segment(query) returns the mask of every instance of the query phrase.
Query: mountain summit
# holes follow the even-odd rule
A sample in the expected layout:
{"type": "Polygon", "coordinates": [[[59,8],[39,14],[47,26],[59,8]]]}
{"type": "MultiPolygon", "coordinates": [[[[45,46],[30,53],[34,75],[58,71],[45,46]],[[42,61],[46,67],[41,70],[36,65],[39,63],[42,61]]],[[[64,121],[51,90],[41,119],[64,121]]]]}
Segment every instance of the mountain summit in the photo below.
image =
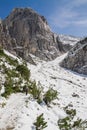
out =
{"type": "MultiPolygon", "coordinates": [[[[63,44],[63,41],[60,40],[60,36],[52,32],[47,22],[47,21],[44,16],[39,15],[39,14],[30,8],[16,8],[10,13],[11,14],[2,21],[4,27],[2,28],[6,28],[6,29],[2,29],[4,30],[2,31],[6,33],[6,30],[7,28],[8,32],[11,42],[8,43],[10,43],[10,47],[9,48],[9,44],[5,43],[9,51],[12,52],[16,53],[19,56],[23,58],[28,61],[29,61],[29,53],[36,55],[36,56],[41,58],[43,60],[50,60],[54,59],[58,56],[59,56],[65,52],[71,49],[71,45],[67,44],[63,44]]],[[[67,39],[67,42],[70,41],[70,37],[68,41],[67,39]]],[[[76,38],[74,41],[75,44],[75,40],[77,42],[76,38]]]]}

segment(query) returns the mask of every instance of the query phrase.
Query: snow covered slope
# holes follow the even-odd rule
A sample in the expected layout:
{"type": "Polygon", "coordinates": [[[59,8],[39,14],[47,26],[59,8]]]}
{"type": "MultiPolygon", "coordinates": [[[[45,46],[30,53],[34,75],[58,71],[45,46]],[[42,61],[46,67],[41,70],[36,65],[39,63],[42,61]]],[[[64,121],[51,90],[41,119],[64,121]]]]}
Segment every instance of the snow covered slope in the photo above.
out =
{"type": "MultiPolygon", "coordinates": [[[[13,94],[7,99],[0,97],[0,130],[35,130],[35,128],[33,124],[38,116],[43,113],[44,115],[45,120],[47,121],[47,125],[49,125],[43,130],[59,130],[58,125],[57,123],[60,118],[64,118],[66,115],[66,113],[64,111],[64,107],[68,106],[67,105],[74,109],[78,110],[77,111],[76,117],[78,117],[84,119],[82,120],[87,119],[87,86],[86,88],[87,81],[87,77],[83,75],[79,75],[76,73],[71,72],[73,71],[69,71],[59,66],[59,62],[67,55],[65,54],[62,56],[57,58],[53,61],[47,62],[42,61],[35,57],[33,57],[33,59],[36,63],[37,65],[35,66],[28,63],[28,66],[31,71],[31,79],[33,80],[39,81],[42,86],[43,86],[44,90],[44,92],[48,90],[49,87],[51,87],[58,91],[58,99],[54,100],[50,105],[50,107],[48,107],[45,103],[39,104],[38,104],[36,100],[32,98],[32,97],[29,93],[26,97],[26,95],[22,93],[13,94]]],[[[73,129],[76,130],[80,130],[78,129],[73,129]]]]}
{"type": "Polygon", "coordinates": [[[79,73],[75,73],[72,71],[70,71],[60,67],[59,64],[62,59],[63,61],[63,59],[66,55],[65,53],[64,55],[55,59],[55,60],[50,62],[40,63],[36,66],[31,66],[33,65],[29,66],[29,67],[31,71],[32,80],[33,79],[35,79],[41,83],[45,90],[49,88],[49,87],[53,87],[55,89],[59,92],[59,96],[57,97],[59,97],[58,104],[60,104],[61,107],[67,106],[69,104],[73,104],[73,107],[77,109],[77,115],[82,118],[86,118],[87,117],[86,113],[87,109],[86,110],[87,106],[87,102],[86,104],[87,98],[87,86],[86,88],[87,80],[87,76],[81,75],[77,74],[79,73]],[[73,97],[74,93],[78,95],[77,97],[73,97]]]}

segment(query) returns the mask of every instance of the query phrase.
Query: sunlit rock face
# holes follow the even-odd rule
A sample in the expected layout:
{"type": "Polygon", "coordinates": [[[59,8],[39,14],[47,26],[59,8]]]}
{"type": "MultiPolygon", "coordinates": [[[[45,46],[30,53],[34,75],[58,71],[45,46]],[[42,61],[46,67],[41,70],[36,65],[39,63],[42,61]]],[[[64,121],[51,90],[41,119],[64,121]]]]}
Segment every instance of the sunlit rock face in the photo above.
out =
{"type": "Polygon", "coordinates": [[[33,54],[39,57],[44,60],[51,60],[55,58],[65,52],[69,50],[72,47],[69,45],[63,45],[61,41],[59,39],[58,35],[55,34],[51,32],[51,30],[44,16],[42,16],[38,14],[30,8],[15,8],[10,14],[10,15],[3,20],[3,25],[8,27],[9,34],[11,38],[15,39],[15,42],[17,43],[10,43],[13,45],[11,45],[14,49],[15,52],[20,56],[28,60],[28,57],[29,53],[33,54]]]}
{"type": "Polygon", "coordinates": [[[16,44],[16,40],[10,36],[9,32],[8,27],[7,25],[3,25],[3,23],[1,19],[0,22],[0,46],[7,50],[10,50],[10,52],[15,53],[14,49],[13,51],[13,46],[17,45],[16,44]]]}

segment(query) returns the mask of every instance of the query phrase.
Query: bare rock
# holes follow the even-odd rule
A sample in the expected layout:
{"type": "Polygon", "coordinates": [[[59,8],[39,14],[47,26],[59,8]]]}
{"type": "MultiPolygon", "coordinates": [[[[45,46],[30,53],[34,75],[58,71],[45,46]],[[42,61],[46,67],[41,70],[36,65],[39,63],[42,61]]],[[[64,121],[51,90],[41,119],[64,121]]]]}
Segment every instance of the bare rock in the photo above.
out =
{"type": "Polygon", "coordinates": [[[50,60],[54,59],[58,56],[59,56],[67,51],[67,47],[63,46],[62,42],[60,41],[58,36],[56,34],[52,33],[50,28],[44,16],[42,16],[38,14],[30,8],[15,8],[8,17],[4,20],[3,21],[3,25],[8,27],[9,34],[11,38],[16,40],[16,44],[11,42],[10,48],[11,47],[14,51],[15,49],[16,54],[20,56],[25,59],[29,59],[28,58],[29,53],[34,54],[34,55],[39,57],[43,60],[50,60]]]}
{"type": "Polygon", "coordinates": [[[60,64],[61,66],[66,68],[69,69],[70,69],[79,73],[83,74],[87,74],[87,38],[85,38],[83,39],[76,44],[69,52],[67,56],[60,64]]]}

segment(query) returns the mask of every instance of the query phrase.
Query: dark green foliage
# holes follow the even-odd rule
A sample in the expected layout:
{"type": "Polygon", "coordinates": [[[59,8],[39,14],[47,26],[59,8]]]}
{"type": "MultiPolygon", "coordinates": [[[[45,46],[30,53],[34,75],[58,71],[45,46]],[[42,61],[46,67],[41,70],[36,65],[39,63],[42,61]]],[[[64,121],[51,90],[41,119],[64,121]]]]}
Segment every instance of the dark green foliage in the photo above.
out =
{"type": "Polygon", "coordinates": [[[76,121],[75,120],[72,127],[80,127],[81,125],[82,120],[78,118],[76,121]]]}
{"type": "Polygon", "coordinates": [[[36,128],[36,130],[42,130],[47,127],[47,122],[44,120],[43,113],[41,115],[37,117],[36,122],[34,124],[36,128]]]}
{"type": "Polygon", "coordinates": [[[4,84],[5,90],[5,92],[1,95],[5,97],[6,97],[12,93],[13,93],[13,89],[12,88],[13,84],[13,80],[11,78],[7,78],[7,79],[4,84]]]}
{"type": "Polygon", "coordinates": [[[74,117],[76,116],[76,110],[74,109],[70,109],[72,110],[68,109],[68,107],[65,108],[66,112],[66,113],[68,116],[62,119],[59,119],[58,121],[58,125],[60,129],[61,130],[85,130],[86,127],[87,129],[87,121],[85,120],[86,121],[82,121],[82,119],[77,118],[75,121],[74,117]],[[74,120],[73,121],[73,119],[74,119],[74,120]]]}
{"type": "Polygon", "coordinates": [[[0,46],[0,56],[4,56],[4,52],[2,48],[0,46]]]}
{"type": "Polygon", "coordinates": [[[17,71],[20,72],[21,76],[23,76],[25,80],[29,80],[30,74],[30,70],[26,67],[28,66],[22,65],[18,65],[16,68],[17,71]]]}
{"type": "Polygon", "coordinates": [[[6,75],[7,73],[8,77],[19,77],[19,73],[16,72],[15,69],[12,69],[12,70],[8,68],[5,68],[4,70],[6,75]]]}
{"type": "Polygon", "coordinates": [[[13,93],[20,92],[20,87],[19,86],[15,86],[14,88],[13,84],[14,86],[14,82],[12,78],[7,77],[7,78],[4,84],[5,90],[5,91],[2,95],[2,96],[7,97],[11,94],[13,93]]]}
{"type": "Polygon", "coordinates": [[[34,99],[37,99],[38,103],[41,103],[42,102],[41,99],[42,87],[39,87],[37,86],[35,81],[34,80],[31,84],[31,86],[29,86],[29,90],[31,94],[32,94],[34,99]]]}
{"type": "Polygon", "coordinates": [[[28,86],[29,76],[30,78],[30,72],[27,67],[25,62],[23,65],[19,65],[17,59],[15,59],[5,54],[2,48],[0,46],[0,59],[2,63],[0,66],[0,67],[2,70],[2,72],[5,76],[5,84],[4,82],[5,91],[2,95],[2,96],[7,97],[11,94],[16,92],[20,92],[21,91],[22,93],[22,86],[21,86],[23,82],[23,81],[27,81],[26,82],[28,86]]]}
{"type": "Polygon", "coordinates": [[[70,118],[68,116],[62,119],[59,119],[58,121],[58,125],[60,129],[61,130],[70,130],[71,129],[70,118]]]}
{"type": "Polygon", "coordinates": [[[66,113],[68,115],[73,119],[76,114],[76,110],[74,109],[68,110],[67,108],[66,113]]]}
{"type": "Polygon", "coordinates": [[[57,99],[58,92],[55,90],[51,88],[45,93],[44,98],[45,99],[43,99],[46,104],[48,105],[48,104],[52,102],[50,101],[54,101],[52,100],[57,99]]]}
{"type": "Polygon", "coordinates": [[[75,120],[72,127],[74,128],[78,128],[76,129],[80,128],[81,130],[85,130],[86,127],[87,129],[87,120],[82,121],[84,120],[78,118],[76,121],[75,120]]]}

